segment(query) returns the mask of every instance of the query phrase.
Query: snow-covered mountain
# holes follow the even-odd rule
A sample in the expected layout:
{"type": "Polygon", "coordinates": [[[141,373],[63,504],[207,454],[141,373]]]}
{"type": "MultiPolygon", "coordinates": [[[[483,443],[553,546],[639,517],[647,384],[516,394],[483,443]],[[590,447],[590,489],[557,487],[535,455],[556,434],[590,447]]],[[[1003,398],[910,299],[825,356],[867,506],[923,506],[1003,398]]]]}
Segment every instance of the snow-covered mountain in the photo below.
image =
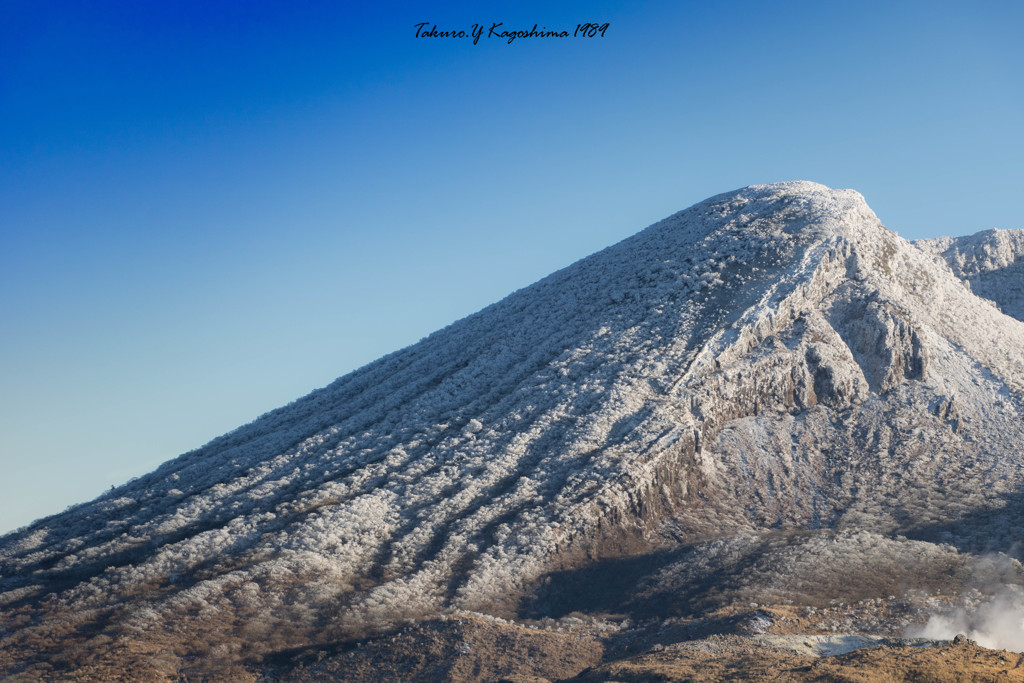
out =
{"type": "MultiPolygon", "coordinates": [[[[830,557],[859,558],[851,578],[901,567],[904,589],[924,564],[964,569],[978,552],[1011,549],[1021,536],[1010,520],[1024,481],[1024,232],[1006,230],[912,244],[884,228],[859,194],[804,181],[750,187],[703,201],[494,304],[104,495],[0,538],[0,671],[51,675],[77,646],[91,667],[128,658],[147,671],[178,671],[196,661],[253,662],[271,652],[364,635],[457,609],[513,618],[559,576],[605,577],[585,570],[619,558],[661,558],[626,592],[651,610],[666,586],[695,584],[762,563],[760,590],[782,601],[804,600],[843,579],[818,577],[830,557]],[[784,549],[765,540],[785,533],[806,534],[784,549]]],[[[867,579],[860,597],[874,597],[867,579]]]]}

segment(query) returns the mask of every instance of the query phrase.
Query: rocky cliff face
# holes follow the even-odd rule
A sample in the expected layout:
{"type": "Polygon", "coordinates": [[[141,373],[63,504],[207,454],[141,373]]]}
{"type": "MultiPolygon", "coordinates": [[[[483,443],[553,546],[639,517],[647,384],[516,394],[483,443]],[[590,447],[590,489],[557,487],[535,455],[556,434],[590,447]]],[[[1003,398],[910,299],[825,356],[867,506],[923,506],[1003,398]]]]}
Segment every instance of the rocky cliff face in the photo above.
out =
{"type": "MultiPolygon", "coordinates": [[[[959,568],[973,551],[1010,549],[1018,534],[1000,513],[1015,506],[1024,467],[1024,335],[1020,233],[1007,231],[911,244],[883,227],[858,193],[801,182],[749,187],[704,201],[426,338],[379,360],[97,499],[0,539],[0,609],[4,609],[3,651],[37,653],[35,662],[99,636],[130,641],[147,653],[172,644],[176,663],[151,664],[176,671],[197,656],[224,662],[253,661],[271,651],[360,635],[458,608],[511,617],[552,577],[621,558],[665,557],[633,591],[657,595],[658,576],[696,578],[711,565],[708,543],[730,539],[748,550],[730,557],[741,567],[767,557],[742,540],[786,532],[836,534],[846,550],[855,529],[885,558],[928,545],[959,568]],[[979,537],[977,515],[996,521],[979,537]]],[[[788,555],[799,578],[803,548],[819,547],[803,540],[788,555]]],[[[826,589],[811,574],[796,596],[826,589]]],[[[7,654],[0,667],[28,667],[23,655],[7,654]]]]}

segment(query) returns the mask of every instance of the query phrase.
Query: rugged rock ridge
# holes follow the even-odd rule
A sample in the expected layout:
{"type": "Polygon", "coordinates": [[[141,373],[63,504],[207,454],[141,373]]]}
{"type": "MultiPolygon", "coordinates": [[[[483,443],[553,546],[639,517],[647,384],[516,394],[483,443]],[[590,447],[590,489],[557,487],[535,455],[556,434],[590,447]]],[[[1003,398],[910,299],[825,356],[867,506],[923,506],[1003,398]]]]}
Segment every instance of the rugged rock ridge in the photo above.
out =
{"type": "Polygon", "coordinates": [[[915,245],[942,258],[949,266],[956,276],[967,282],[975,293],[994,302],[1005,314],[1024,321],[1024,229],[1010,230],[989,230],[969,236],[955,238],[947,237],[916,241],[915,245]]]}
{"type": "MultiPolygon", "coordinates": [[[[708,199],[499,302],[99,498],[6,536],[0,542],[0,607],[10,615],[36,615],[37,629],[71,639],[96,618],[136,635],[180,642],[194,633],[221,634],[255,619],[292,647],[461,608],[510,616],[545,574],[581,567],[601,558],[638,555],[715,538],[743,537],[769,529],[846,529],[954,541],[969,513],[1000,508],[1018,490],[1024,459],[1024,324],[979,301],[960,279],[1015,268],[1003,251],[985,261],[959,242],[913,245],[884,228],[858,193],[798,182],[750,187],[708,199]]],[[[259,635],[239,636],[224,657],[259,651],[259,635]]],[[[28,630],[0,634],[7,652],[27,647],[28,630]]],[[[988,542],[1008,549],[1015,531],[994,528],[988,542]]]]}

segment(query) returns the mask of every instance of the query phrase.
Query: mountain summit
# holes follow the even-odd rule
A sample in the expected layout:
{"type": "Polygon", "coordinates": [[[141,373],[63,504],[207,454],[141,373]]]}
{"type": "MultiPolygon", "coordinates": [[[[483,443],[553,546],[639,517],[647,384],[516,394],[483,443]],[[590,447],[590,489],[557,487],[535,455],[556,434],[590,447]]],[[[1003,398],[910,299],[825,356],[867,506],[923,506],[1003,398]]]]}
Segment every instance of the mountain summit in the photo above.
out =
{"type": "MultiPolygon", "coordinates": [[[[911,244],[884,227],[859,194],[804,181],[747,187],[705,200],[427,337],[85,504],[0,538],[0,671],[45,677],[72,667],[99,673],[130,660],[141,676],[176,675],[199,662],[258,668],[271,654],[359,638],[462,609],[508,619],[556,618],[571,613],[690,618],[743,601],[814,606],[820,599],[871,600],[928,584],[952,595],[967,590],[975,557],[987,551],[1012,552],[1024,460],[1024,325],[1021,321],[1023,239],[1019,230],[911,244]]],[[[1020,564],[1012,564],[1002,582],[1016,583],[1020,564]]]]}

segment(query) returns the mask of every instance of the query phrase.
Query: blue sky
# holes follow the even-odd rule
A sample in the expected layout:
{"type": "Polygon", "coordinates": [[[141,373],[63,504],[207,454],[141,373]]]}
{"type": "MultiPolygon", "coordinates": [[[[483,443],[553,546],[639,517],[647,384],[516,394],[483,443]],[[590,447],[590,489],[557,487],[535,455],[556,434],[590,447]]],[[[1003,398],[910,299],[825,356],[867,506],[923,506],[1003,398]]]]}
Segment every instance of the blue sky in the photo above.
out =
{"type": "Polygon", "coordinates": [[[885,224],[907,238],[969,233],[993,227],[1023,227],[1024,147],[1024,4],[1017,2],[565,2],[421,3],[149,2],[6,1],[0,33],[0,532],[89,498],[439,328],[707,196],[755,183],[802,178],[861,191],[885,224]],[[603,39],[415,39],[415,24],[426,21],[442,30],[503,22],[505,28],[568,28],[587,21],[610,22],[603,39]]]}

